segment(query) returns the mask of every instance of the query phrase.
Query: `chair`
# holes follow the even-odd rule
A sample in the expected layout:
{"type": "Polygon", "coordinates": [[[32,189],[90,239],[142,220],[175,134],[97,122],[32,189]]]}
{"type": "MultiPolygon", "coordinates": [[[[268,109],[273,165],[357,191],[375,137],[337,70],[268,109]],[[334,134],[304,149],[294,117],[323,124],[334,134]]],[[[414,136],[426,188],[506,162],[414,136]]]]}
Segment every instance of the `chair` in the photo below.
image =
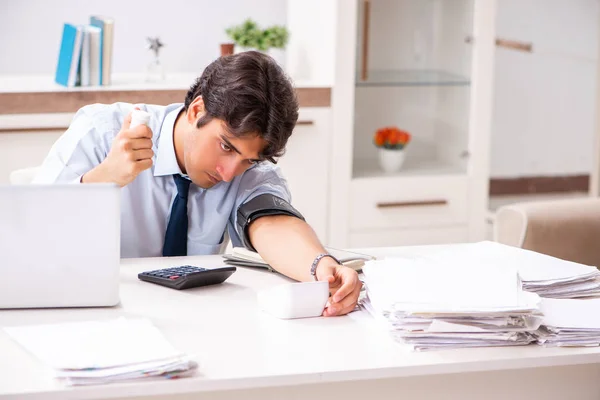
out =
{"type": "Polygon", "coordinates": [[[600,199],[587,197],[555,200],[516,203],[501,207],[497,210],[494,228],[494,240],[501,243],[535,251],[567,260],[600,267],[600,199]]]}
{"type": "Polygon", "coordinates": [[[25,184],[29,184],[32,182],[40,168],[39,165],[35,167],[25,168],[12,171],[10,174],[9,179],[10,184],[14,185],[25,184]]]}

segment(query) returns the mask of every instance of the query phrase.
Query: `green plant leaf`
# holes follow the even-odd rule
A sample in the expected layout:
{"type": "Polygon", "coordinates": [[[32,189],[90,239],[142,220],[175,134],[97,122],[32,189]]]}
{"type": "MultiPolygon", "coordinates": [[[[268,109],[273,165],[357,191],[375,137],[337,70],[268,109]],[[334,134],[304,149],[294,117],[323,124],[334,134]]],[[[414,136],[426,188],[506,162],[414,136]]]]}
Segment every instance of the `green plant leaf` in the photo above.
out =
{"type": "Polygon", "coordinates": [[[281,25],[274,25],[262,31],[256,22],[250,18],[245,20],[242,24],[236,25],[226,28],[225,33],[238,45],[245,48],[255,48],[261,51],[266,51],[270,48],[285,48],[289,40],[289,33],[286,27],[281,25]]]}

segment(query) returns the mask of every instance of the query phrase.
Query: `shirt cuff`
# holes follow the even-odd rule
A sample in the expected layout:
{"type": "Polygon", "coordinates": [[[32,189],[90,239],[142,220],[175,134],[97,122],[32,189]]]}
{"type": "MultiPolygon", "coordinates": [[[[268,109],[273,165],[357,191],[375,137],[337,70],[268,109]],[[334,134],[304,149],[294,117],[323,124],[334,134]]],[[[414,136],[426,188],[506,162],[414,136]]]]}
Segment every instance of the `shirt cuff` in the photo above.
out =
{"type": "Polygon", "coordinates": [[[72,184],[78,184],[82,183],[82,181],[83,175],[82,175],[80,176],[79,176],[71,181],[69,182],[72,184]]]}

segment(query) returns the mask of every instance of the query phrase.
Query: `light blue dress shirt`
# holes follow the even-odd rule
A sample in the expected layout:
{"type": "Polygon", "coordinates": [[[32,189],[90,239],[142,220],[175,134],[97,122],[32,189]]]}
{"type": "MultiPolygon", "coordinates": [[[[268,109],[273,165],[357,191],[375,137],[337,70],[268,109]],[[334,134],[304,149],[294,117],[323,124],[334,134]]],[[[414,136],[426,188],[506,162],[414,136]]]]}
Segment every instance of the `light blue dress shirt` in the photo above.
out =
{"type": "MultiPolygon", "coordinates": [[[[133,182],[121,189],[121,257],[145,257],[161,256],[165,233],[172,204],[178,191],[171,175],[182,174],[176,159],[173,140],[174,123],[183,105],[173,104],[168,106],[136,105],[151,114],[149,126],[153,133],[154,166],[138,175],[133,182]]],[[[254,166],[230,182],[220,182],[208,190],[191,184],[188,200],[188,255],[218,254],[223,242],[226,229],[234,246],[241,246],[241,232],[237,227],[237,210],[244,203],[261,194],[270,193],[291,202],[291,196],[285,180],[277,166],[265,161],[254,166]]],[[[76,114],[69,128],[57,141],[51,149],[34,181],[41,184],[74,182],[79,183],[83,175],[101,163],[109,153],[114,138],[120,130],[125,116],[133,110],[134,104],[116,103],[111,105],[96,104],[83,107],[76,114]]]]}

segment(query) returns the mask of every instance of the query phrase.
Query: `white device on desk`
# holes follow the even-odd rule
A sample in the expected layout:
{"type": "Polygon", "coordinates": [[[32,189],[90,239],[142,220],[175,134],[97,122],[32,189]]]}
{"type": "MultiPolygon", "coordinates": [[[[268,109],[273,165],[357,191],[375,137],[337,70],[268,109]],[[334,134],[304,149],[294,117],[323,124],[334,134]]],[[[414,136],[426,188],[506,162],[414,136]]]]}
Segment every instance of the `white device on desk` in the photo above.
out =
{"type": "Polygon", "coordinates": [[[0,186],[0,308],[37,308],[60,307],[112,306],[119,302],[120,233],[120,190],[115,184],[61,184],[48,185],[0,186]]]}
{"type": "Polygon", "coordinates": [[[263,290],[258,293],[257,298],[260,308],[274,316],[283,319],[289,319],[313,317],[321,316],[323,312],[329,297],[329,284],[325,281],[317,281],[315,282],[302,282],[279,285],[273,288],[263,290]]]}

